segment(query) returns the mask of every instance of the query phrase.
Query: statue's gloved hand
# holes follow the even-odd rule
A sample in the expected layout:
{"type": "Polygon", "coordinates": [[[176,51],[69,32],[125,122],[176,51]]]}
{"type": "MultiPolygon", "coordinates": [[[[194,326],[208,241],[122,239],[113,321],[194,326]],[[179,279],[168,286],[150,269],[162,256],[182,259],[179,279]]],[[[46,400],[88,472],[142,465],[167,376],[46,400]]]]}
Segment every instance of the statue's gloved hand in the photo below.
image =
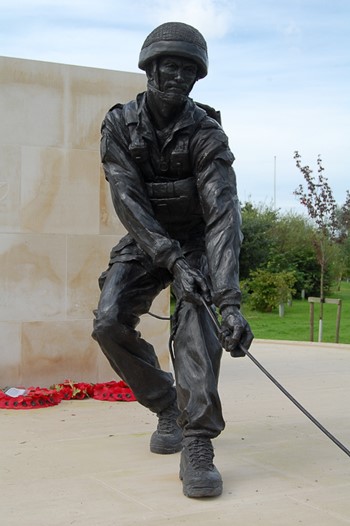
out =
{"type": "Polygon", "coordinates": [[[222,317],[221,330],[219,336],[220,343],[226,351],[231,352],[232,356],[237,357],[244,356],[245,354],[243,348],[248,350],[253,340],[254,336],[248,323],[242,315],[238,306],[231,305],[229,306],[225,306],[221,311],[222,317]]]}
{"type": "Polygon", "coordinates": [[[210,295],[210,291],[205,278],[200,271],[191,267],[184,258],[177,259],[172,269],[174,277],[174,285],[181,290],[182,298],[189,302],[201,305],[201,296],[209,304],[211,300],[210,295]]]}

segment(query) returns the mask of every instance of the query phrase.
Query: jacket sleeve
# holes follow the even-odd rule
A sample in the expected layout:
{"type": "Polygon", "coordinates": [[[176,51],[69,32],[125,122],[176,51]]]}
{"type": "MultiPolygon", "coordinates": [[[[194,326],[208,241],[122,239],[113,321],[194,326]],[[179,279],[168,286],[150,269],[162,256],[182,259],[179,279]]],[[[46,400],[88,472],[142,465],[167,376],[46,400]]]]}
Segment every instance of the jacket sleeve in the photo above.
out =
{"type": "Polygon", "coordinates": [[[234,158],[229,148],[227,137],[221,127],[211,121],[207,121],[201,128],[193,143],[195,157],[194,159],[197,177],[197,185],[206,227],[206,250],[213,291],[213,301],[221,309],[227,305],[240,305],[241,297],[239,285],[239,257],[242,238],[240,205],[237,194],[236,176],[232,166],[234,158]]]}
{"type": "Polygon", "coordinates": [[[171,239],[167,232],[155,218],[145,185],[139,169],[130,154],[128,146],[129,142],[127,126],[123,123],[122,112],[121,108],[114,108],[107,115],[102,124],[101,134],[101,158],[106,178],[109,183],[114,207],[119,218],[126,229],[137,243],[152,259],[155,265],[171,269],[176,259],[182,256],[180,245],[176,240],[171,239]]]}

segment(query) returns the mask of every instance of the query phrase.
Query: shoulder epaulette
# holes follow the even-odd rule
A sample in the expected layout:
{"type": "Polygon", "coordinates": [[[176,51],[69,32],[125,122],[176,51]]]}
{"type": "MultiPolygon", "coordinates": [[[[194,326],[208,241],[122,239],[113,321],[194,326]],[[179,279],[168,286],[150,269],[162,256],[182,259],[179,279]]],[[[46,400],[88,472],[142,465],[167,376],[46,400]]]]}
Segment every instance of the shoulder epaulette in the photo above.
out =
{"type": "Polygon", "coordinates": [[[114,110],[115,109],[123,109],[124,104],[118,103],[117,103],[114,105],[108,110],[109,112],[114,110]]]}

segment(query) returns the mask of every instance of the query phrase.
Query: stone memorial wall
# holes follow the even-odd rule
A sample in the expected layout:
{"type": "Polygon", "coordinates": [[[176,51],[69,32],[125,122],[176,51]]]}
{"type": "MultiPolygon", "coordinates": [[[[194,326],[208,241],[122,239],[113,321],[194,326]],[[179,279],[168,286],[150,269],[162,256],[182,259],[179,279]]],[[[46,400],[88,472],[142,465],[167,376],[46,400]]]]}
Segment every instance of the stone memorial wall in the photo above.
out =
{"type": "MultiPolygon", "coordinates": [[[[115,374],[91,337],[93,312],[99,297],[97,278],[107,266],[110,250],[125,232],[117,219],[110,199],[109,190],[100,166],[99,153],[100,124],[107,110],[117,102],[126,102],[145,89],[145,76],[140,74],[0,57],[0,327],[0,387],[39,385],[44,387],[68,378],[75,381],[105,382],[115,378],[115,374]]],[[[157,320],[146,314],[141,321],[140,327],[144,334],[157,348],[162,365],[168,363],[168,322],[157,320]]],[[[151,310],[160,315],[168,315],[169,295],[166,290],[154,303],[151,310]]]]}

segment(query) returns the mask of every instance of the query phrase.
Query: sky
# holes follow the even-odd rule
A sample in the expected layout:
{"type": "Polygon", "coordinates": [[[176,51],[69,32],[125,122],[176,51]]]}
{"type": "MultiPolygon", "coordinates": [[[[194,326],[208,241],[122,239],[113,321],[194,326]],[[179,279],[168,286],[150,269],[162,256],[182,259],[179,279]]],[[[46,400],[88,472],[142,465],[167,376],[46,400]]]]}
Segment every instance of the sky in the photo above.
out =
{"type": "Polygon", "coordinates": [[[223,127],[229,138],[230,147],[236,158],[235,165],[240,200],[276,208],[282,212],[306,213],[293,194],[298,185],[305,183],[292,158],[296,149],[302,155],[302,165],[309,165],[317,176],[317,156],[321,156],[326,176],[339,205],[344,204],[346,191],[350,186],[350,0],[41,0],[0,0],[0,55],[4,56],[140,73],[137,66],[140,49],[147,35],[159,24],[170,21],[181,21],[192,25],[201,31],[207,42],[209,55],[209,72],[207,77],[197,82],[191,94],[194,100],[210,105],[221,111],[223,127]]]}

